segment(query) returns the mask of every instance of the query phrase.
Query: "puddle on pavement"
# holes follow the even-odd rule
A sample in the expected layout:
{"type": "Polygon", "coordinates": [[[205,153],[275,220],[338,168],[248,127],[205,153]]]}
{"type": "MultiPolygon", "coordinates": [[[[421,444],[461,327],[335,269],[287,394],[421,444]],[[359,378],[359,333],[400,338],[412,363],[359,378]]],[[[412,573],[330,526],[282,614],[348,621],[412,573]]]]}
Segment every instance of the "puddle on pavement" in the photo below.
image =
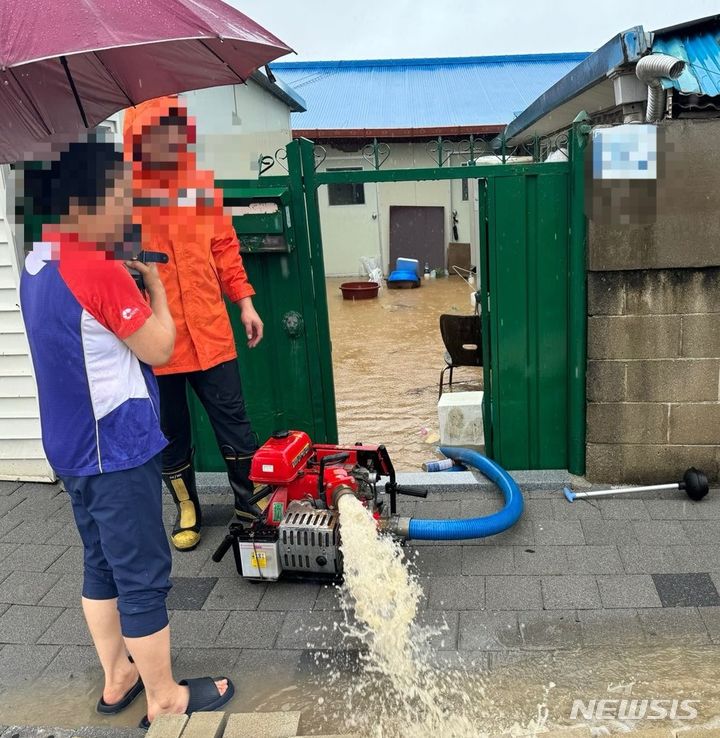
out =
{"type": "MultiPolygon", "coordinates": [[[[720,648],[705,646],[684,648],[678,644],[665,646],[638,646],[613,650],[589,649],[573,652],[540,653],[512,652],[491,656],[477,653],[467,657],[455,690],[469,696],[479,735],[518,732],[535,725],[539,733],[551,728],[590,725],[604,732],[620,733],[632,729],[696,728],[713,722],[720,713],[720,681],[717,677],[720,648]],[[630,701],[661,700],[669,707],[668,701],[692,700],[698,715],[694,720],[570,720],[574,700],[603,700],[627,700],[626,713],[630,701]]],[[[356,673],[352,660],[331,656],[335,678],[329,683],[326,663],[307,654],[300,659],[300,666],[287,668],[273,662],[244,671],[241,665],[230,672],[239,692],[228,708],[230,712],[301,710],[301,734],[317,735],[347,732],[354,721],[365,725],[375,703],[383,698],[383,681],[378,678],[377,693],[359,701],[347,702],[356,673]]],[[[19,692],[6,691],[0,695],[0,723],[76,728],[82,725],[135,726],[146,710],[143,697],[118,717],[104,718],[93,712],[101,679],[98,671],[75,674],[74,678],[60,683],[27,685],[19,692]]]]}
{"type": "MultiPolygon", "coordinates": [[[[444,313],[471,315],[473,311],[470,300],[471,288],[459,277],[425,280],[419,289],[381,290],[378,299],[355,301],[343,300],[339,284],[352,279],[327,279],[327,286],[339,435],[340,443],[352,444],[358,441],[386,444],[397,471],[419,471],[423,462],[435,457],[434,448],[438,440],[437,395],[440,372],[444,365],[444,348],[439,329],[439,316],[444,313]]],[[[479,389],[482,369],[461,368],[455,371],[455,389],[468,391],[479,389]]]]}

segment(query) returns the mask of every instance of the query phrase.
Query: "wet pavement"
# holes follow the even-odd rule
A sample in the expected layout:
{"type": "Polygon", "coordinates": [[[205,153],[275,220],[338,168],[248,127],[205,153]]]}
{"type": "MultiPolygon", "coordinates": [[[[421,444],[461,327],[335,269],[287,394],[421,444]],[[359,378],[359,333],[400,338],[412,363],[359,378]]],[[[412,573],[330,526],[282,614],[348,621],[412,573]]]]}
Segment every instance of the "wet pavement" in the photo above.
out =
{"type": "MultiPolygon", "coordinates": [[[[528,491],[526,513],[514,528],[493,538],[465,543],[420,543],[406,547],[426,591],[421,618],[446,630],[434,638],[438,661],[483,677],[475,686],[478,705],[491,709],[494,731],[516,721],[524,725],[545,708],[550,725],[571,725],[572,701],[623,697],[630,690],[633,699],[694,699],[697,713],[692,728],[720,715],[720,685],[716,677],[720,648],[720,498],[715,491],[699,504],[677,495],[653,495],[568,503],[557,488],[528,491]]],[[[344,720],[342,680],[329,685],[320,655],[352,679],[356,651],[340,640],[335,624],[343,619],[335,590],[317,584],[251,583],[238,577],[231,556],[216,565],[210,558],[232,513],[230,495],[205,494],[206,538],[195,552],[174,555],[175,586],[170,599],[175,672],[179,677],[229,674],[239,689],[230,711],[300,709],[302,733],[333,733],[344,720]]],[[[93,712],[102,679],[79,606],[82,551],[66,496],[56,486],[0,483],[0,724],[39,724],[132,727],[144,713],[143,699],[116,718],[102,718],[93,712]]],[[[427,500],[401,500],[401,513],[418,517],[480,516],[498,508],[499,496],[487,489],[460,488],[430,494],[427,500]]],[[[175,515],[171,504],[165,507],[168,526],[175,515]]],[[[627,720],[604,725],[618,731],[627,720]]],[[[645,719],[632,725],[660,727],[645,719]]],[[[690,727],[679,718],[672,725],[690,727]]]]}
{"type": "MultiPolygon", "coordinates": [[[[472,315],[471,288],[459,277],[424,280],[418,289],[382,289],[378,298],[359,301],[344,301],[339,286],[348,279],[327,279],[327,286],[337,413],[340,444],[360,442],[385,443],[398,470],[418,471],[424,461],[435,458],[434,447],[438,441],[437,401],[440,372],[444,365],[444,348],[439,329],[439,316],[444,313],[472,315]]],[[[456,369],[454,388],[463,392],[481,387],[482,369],[469,367],[456,369]]]]}

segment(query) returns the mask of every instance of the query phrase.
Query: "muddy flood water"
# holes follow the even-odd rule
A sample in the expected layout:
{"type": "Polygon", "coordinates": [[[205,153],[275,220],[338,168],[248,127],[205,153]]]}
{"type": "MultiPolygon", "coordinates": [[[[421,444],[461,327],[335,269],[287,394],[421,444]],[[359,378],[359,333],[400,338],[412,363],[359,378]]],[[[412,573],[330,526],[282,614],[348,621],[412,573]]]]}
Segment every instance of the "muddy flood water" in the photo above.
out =
{"type": "MultiPolygon", "coordinates": [[[[419,471],[423,462],[436,457],[434,449],[439,439],[437,400],[440,371],[444,366],[444,348],[439,329],[439,316],[444,313],[472,315],[471,288],[459,277],[424,280],[420,288],[392,290],[384,288],[377,299],[354,301],[344,300],[339,287],[346,279],[328,279],[327,287],[340,444],[351,444],[359,441],[386,444],[397,471],[419,471]]],[[[456,369],[453,387],[457,392],[480,389],[482,369],[468,367],[456,369]]]]}

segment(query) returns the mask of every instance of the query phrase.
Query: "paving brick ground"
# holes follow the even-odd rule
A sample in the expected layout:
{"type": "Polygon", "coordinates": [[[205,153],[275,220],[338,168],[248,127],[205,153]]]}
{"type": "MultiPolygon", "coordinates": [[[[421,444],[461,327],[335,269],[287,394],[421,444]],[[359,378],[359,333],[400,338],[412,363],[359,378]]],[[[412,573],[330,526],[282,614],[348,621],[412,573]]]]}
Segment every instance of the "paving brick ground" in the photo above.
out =
{"type": "MultiPolygon", "coordinates": [[[[534,652],[601,646],[607,643],[671,642],[683,638],[700,645],[720,642],[720,495],[711,493],[701,504],[655,494],[635,499],[566,502],[559,488],[528,491],[526,512],[520,524],[499,536],[465,544],[431,543],[408,545],[407,552],[421,578],[426,595],[421,618],[427,624],[445,623],[447,630],[435,640],[444,657],[463,652],[534,652]]],[[[209,525],[202,545],[194,552],[174,555],[175,588],[169,599],[176,671],[191,674],[252,671],[255,664],[289,670],[309,661],[312,650],[343,648],[334,624],[343,618],[335,590],[315,584],[254,584],[238,577],[230,554],[218,565],[210,558],[232,513],[229,495],[207,494],[205,503],[209,525]]],[[[64,681],[81,674],[99,674],[79,605],[83,553],[66,497],[57,486],[0,484],[0,690],[23,685],[39,678],[64,681]]],[[[496,497],[487,490],[432,493],[426,501],[402,500],[402,514],[429,517],[487,514],[498,506],[496,497]]],[[[165,518],[170,526],[175,513],[168,503],[165,518]]]]}

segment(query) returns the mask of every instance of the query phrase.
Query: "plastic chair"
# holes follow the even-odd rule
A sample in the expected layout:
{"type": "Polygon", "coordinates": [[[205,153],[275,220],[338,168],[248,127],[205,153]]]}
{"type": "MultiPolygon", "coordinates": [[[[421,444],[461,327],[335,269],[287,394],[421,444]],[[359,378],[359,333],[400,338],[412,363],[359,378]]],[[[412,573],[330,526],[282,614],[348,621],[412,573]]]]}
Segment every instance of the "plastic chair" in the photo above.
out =
{"type": "Polygon", "coordinates": [[[444,357],[446,366],[441,370],[438,400],[443,394],[445,373],[449,370],[449,387],[452,388],[453,376],[453,370],[458,367],[467,366],[479,367],[483,365],[482,350],[482,336],[481,319],[479,315],[464,315],[442,314],[440,318],[440,331],[446,349],[444,357]]]}

